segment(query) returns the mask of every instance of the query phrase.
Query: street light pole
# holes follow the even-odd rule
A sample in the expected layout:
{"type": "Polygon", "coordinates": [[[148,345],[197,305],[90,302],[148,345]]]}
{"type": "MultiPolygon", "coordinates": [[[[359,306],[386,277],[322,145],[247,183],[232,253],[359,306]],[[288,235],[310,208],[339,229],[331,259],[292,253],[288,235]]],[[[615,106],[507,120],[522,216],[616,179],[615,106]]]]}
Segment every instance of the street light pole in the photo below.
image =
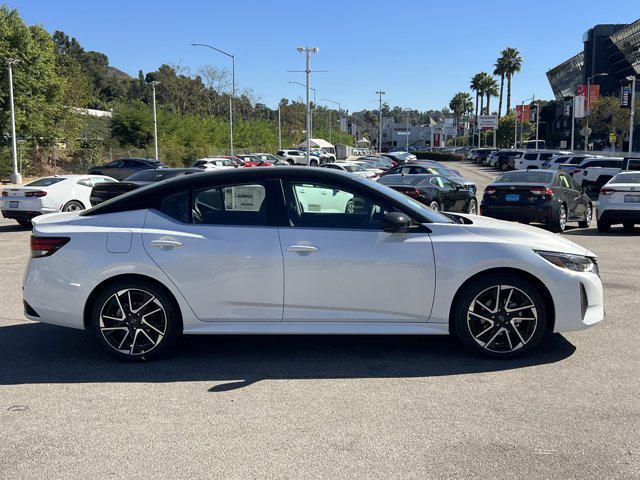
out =
{"type": "Polygon", "coordinates": [[[19,185],[22,183],[22,179],[21,175],[18,171],[17,150],[17,142],[15,122],[15,114],[13,90],[13,85],[12,66],[21,60],[18,59],[7,58],[9,86],[10,112],[12,143],[13,174],[10,177],[10,182],[19,185]]]}
{"type": "Polygon", "coordinates": [[[571,108],[572,119],[571,124],[571,150],[573,153],[574,149],[575,129],[575,111],[576,97],[572,95],[571,100],[572,103],[571,108]]]}
{"type": "Polygon", "coordinates": [[[230,120],[230,154],[233,155],[234,153],[233,125],[233,119],[234,101],[236,93],[235,70],[235,58],[234,54],[231,54],[210,45],[206,44],[192,43],[191,46],[200,46],[209,48],[225,55],[232,59],[232,94],[230,100],[229,116],[230,120]]]}
{"type": "Polygon", "coordinates": [[[629,156],[633,153],[633,140],[634,126],[635,110],[636,92],[635,94],[636,86],[636,76],[634,75],[626,78],[632,82],[631,100],[630,119],[629,147],[628,152],[629,156]]]}
{"type": "Polygon", "coordinates": [[[319,49],[316,47],[297,47],[298,52],[306,54],[306,65],[305,69],[306,83],[306,132],[306,162],[309,167],[310,163],[310,143],[311,127],[310,93],[309,92],[310,88],[309,84],[310,78],[310,53],[318,53],[319,49]]]}
{"type": "Polygon", "coordinates": [[[409,126],[409,111],[407,108],[406,117],[406,132],[407,136],[406,141],[406,151],[409,152],[409,131],[410,133],[409,126]]]}
{"type": "MultiPolygon", "coordinates": [[[[309,90],[313,91],[313,98],[314,108],[310,110],[310,135],[312,139],[313,137],[313,111],[315,110],[316,106],[316,88],[308,86],[309,90]]],[[[287,83],[300,85],[306,88],[306,85],[302,83],[294,81],[290,81],[287,83]]]]}
{"type": "Polygon", "coordinates": [[[378,153],[383,153],[381,152],[382,144],[382,96],[386,94],[386,92],[382,91],[376,91],[376,94],[380,95],[379,96],[379,132],[378,153]]]}
{"type": "Polygon", "coordinates": [[[540,102],[536,103],[536,140],[535,149],[537,152],[538,148],[538,146],[539,134],[538,132],[539,126],[540,106],[540,102]]]}
{"type": "Polygon", "coordinates": [[[588,151],[589,137],[589,125],[590,105],[590,92],[591,80],[599,76],[606,76],[609,74],[605,72],[589,76],[587,80],[587,93],[586,91],[587,99],[587,115],[584,130],[585,136],[584,152],[588,151]]]}
{"type": "MultiPolygon", "coordinates": [[[[332,129],[331,118],[331,111],[329,108],[329,143],[332,143],[331,138],[332,129]]],[[[341,108],[341,104],[338,102],[328,99],[321,99],[319,100],[324,101],[332,103],[338,105],[338,113],[340,116],[341,108]]]]}
{"type": "Polygon", "coordinates": [[[153,114],[154,136],[154,147],[155,159],[157,160],[159,159],[158,148],[157,119],[156,112],[156,85],[160,84],[159,80],[150,82],[152,89],[152,96],[153,114]]]}

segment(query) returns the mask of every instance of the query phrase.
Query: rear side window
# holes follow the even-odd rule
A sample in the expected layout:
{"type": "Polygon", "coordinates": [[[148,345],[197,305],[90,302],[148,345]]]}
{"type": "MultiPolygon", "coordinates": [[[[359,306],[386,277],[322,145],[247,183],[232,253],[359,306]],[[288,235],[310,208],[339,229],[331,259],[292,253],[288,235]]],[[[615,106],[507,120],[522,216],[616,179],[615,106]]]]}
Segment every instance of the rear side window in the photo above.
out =
{"type": "Polygon", "coordinates": [[[268,224],[268,217],[265,185],[259,184],[249,184],[245,185],[238,185],[208,188],[194,191],[192,197],[192,222],[196,224],[225,225],[248,225],[263,226],[268,224]]]}
{"type": "Polygon", "coordinates": [[[48,177],[46,178],[42,178],[40,179],[27,184],[24,186],[46,187],[53,185],[62,181],[66,179],[62,178],[56,177],[48,177]]]}
{"type": "Polygon", "coordinates": [[[533,153],[528,153],[524,155],[524,159],[527,160],[536,160],[538,155],[539,154],[533,153]]]}
{"type": "Polygon", "coordinates": [[[540,154],[540,159],[543,160],[547,160],[551,158],[553,154],[551,153],[544,153],[540,154]]]}
{"type": "Polygon", "coordinates": [[[181,222],[185,223],[189,222],[189,217],[188,213],[189,205],[189,197],[188,192],[182,192],[177,194],[167,197],[161,202],[159,210],[163,213],[181,222]]]}

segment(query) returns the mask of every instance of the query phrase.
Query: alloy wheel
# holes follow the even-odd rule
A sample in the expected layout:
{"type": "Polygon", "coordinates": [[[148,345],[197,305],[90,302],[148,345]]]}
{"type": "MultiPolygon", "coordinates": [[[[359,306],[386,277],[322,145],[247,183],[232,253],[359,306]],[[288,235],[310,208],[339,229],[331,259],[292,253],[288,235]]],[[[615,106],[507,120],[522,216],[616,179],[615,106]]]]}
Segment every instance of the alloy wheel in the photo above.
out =
{"type": "Polygon", "coordinates": [[[562,230],[563,232],[566,227],[567,219],[567,215],[566,210],[564,206],[561,206],[559,214],[559,225],[561,232],[562,230]]]}
{"type": "Polygon", "coordinates": [[[107,344],[118,353],[130,356],[139,356],[149,353],[161,344],[167,332],[167,316],[164,306],[155,296],[145,290],[132,288],[117,291],[105,301],[100,311],[99,324],[100,333],[107,344]]]}
{"type": "Polygon", "coordinates": [[[64,212],[73,212],[80,211],[84,208],[77,202],[72,201],[67,204],[64,208],[64,212]]]}
{"type": "Polygon", "coordinates": [[[439,206],[437,202],[436,201],[432,201],[429,206],[432,210],[437,211],[435,212],[439,211],[439,206]]]}
{"type": "Polygon", "coordinates": [[[468,212],[469,214],[476,215],[478,210],[476,201],[472,199],[470,202],[468,212]]]}
{"type": "Polygon", "coordinates": [[[490,352],[501,354],[513,352],[525,346],[534,336],[538,322],[538,312],[532,299],[523,290],[511,285],[495,285],[484,290],[477,295],[470,304],[467,314],[467,326],[472,337],[480,347],[490,352]]]}

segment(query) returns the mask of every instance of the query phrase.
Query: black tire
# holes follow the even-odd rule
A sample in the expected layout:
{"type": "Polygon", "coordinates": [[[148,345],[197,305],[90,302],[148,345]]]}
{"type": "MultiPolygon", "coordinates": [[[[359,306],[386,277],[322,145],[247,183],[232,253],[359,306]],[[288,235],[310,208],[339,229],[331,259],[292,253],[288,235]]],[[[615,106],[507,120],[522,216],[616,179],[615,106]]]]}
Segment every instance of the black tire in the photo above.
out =
{"type": "Polygon", "coordinates": [[[625,231],[630,232],[632,232],[634,229],[635,225],[634,223],[630,223],[626,222],[628,223],[623,223],[623,227],[625,231]]]}
{"type": "Polygon", "coordinates": [[[25,219],[18,219],[16,220],[19,225],[26,228],[31,228],[32,226],[31,220],[25,219]]]}
{"type": "Polygon", "coordinates": [[[67,202],[62,209],[63,212],[68,212],[79,211],[84,210],[84,206],[81,202],[74,200],[67,202]]]}
{"type": "Polygon", "coordinates": [[[172,298],[162,289],[150,282],[135,280],[125,280],[110,285],[96,297],[91,310],[91,325],[98,342],[111,354],[122,359],[132,361],[145,361],[160,356],[169,350],[181,333],[181,318],[172,298]],[[140,307],[151,297],[155,298],[145,307],[140,307]],[[139,309],[132,312],[131,305],[139,309]],[[131,296],[129,301],[126,292],[130,292],[131,296]]]}
{"type": "Polygon", "coordinates": [[[478,213],[478,207],[477,200],[474,198],[470,200],[468,208],[466,213],[471,214],[477,215],[478,213]]]}
{"type": "Polygon", "coordinates": [[[582,228],[589,228],[592,218],[592,210],[593,212],[592,204],[589,204],[585,219],[585,220],[578,222],[579,227],[582,228]]]}
{"type": "Polygon", "coordinates": [[[610,223],[600,220],[598,220],[597,224],[597,228],[599,232],[606,233],[610,231],[611,225],[610,223]]]}
{"type": "Polygon", "coordinates": [[[294,164],[293,160],[289,159],[286,160],[286,161],[289,165],[293,166],[294,164]]]}
{"type": "Polygon", "coordinates": [[[316,160],[310,160],[310,166],[318,166],[318,161],[316,160]]]}
{"type": "Polygon", "coordinates": [[[523,355],[536,348],[544,336],[549,319],[544,300],[534,285],[524,277],[512,274],[499,274],[481,277],[463,290],[456,300],[450,324],[451,330],[470,351],[492,358],[508,359],[523,355]],[[496,313],[490,313],[476,304],[476,299],[483,299],[483,304],[493,310],[496,306],[484,301],[484,295],[490,298],[499,287],[501,288],[496,313]],[[506,311],[506,300],[510,300],[509,305],[517,305],[521,301],[525,303],[530,301],[533,308],[510,313],[506,311]],[[486,322],[474,314],[481,311],[480,315],[493,323],[486,322]],[[510,287],[517,293],[509,295],[510,289],[504,287],[510,287]],[[534,318],[534,321],[520,319],[534,318]]]}
{"type": "Polygon", "coordinates": [[[558,233],[562,233],[566,228],[567,214],[566,205],[561,205],[557,215],[551,222],[549,226],[552,232],[558,233]]]}
{"type": "Polygon", "coordinates": [[[354,202],[353,200],[349,200],[346,205],[345,208],[345,214],[353,214],[354,212],[354,202]]]}

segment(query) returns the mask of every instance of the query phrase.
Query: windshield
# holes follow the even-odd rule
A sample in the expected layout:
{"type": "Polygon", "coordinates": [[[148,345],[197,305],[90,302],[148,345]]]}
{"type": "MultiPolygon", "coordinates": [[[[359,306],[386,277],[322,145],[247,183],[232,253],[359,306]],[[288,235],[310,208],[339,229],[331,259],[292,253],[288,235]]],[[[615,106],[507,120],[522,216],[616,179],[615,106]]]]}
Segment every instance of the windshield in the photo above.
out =
{"type": "Polygon", "coordinates": [[[636,173],[624,173],[616,175],[609,183],[623,184],[628,183],[640,183],[640,172],[636,173]]]}
{"type": "Polygon", "coordinates": [[[32,182],[25,185],[25,186],[30,187],[30,186],[39,187],[47,187],[62,181],[66,179],[65,178],[55,177],[46,177],[48,178],[43,178],[32,182]]]}
{"type": "Polygon", "coordinates": [[[506,173],[498,177],[493,183],[551,183],[554,174],[550,172],[541,172],[533,170],[529,170],[527,171],[515,171],[506,173]]]}

